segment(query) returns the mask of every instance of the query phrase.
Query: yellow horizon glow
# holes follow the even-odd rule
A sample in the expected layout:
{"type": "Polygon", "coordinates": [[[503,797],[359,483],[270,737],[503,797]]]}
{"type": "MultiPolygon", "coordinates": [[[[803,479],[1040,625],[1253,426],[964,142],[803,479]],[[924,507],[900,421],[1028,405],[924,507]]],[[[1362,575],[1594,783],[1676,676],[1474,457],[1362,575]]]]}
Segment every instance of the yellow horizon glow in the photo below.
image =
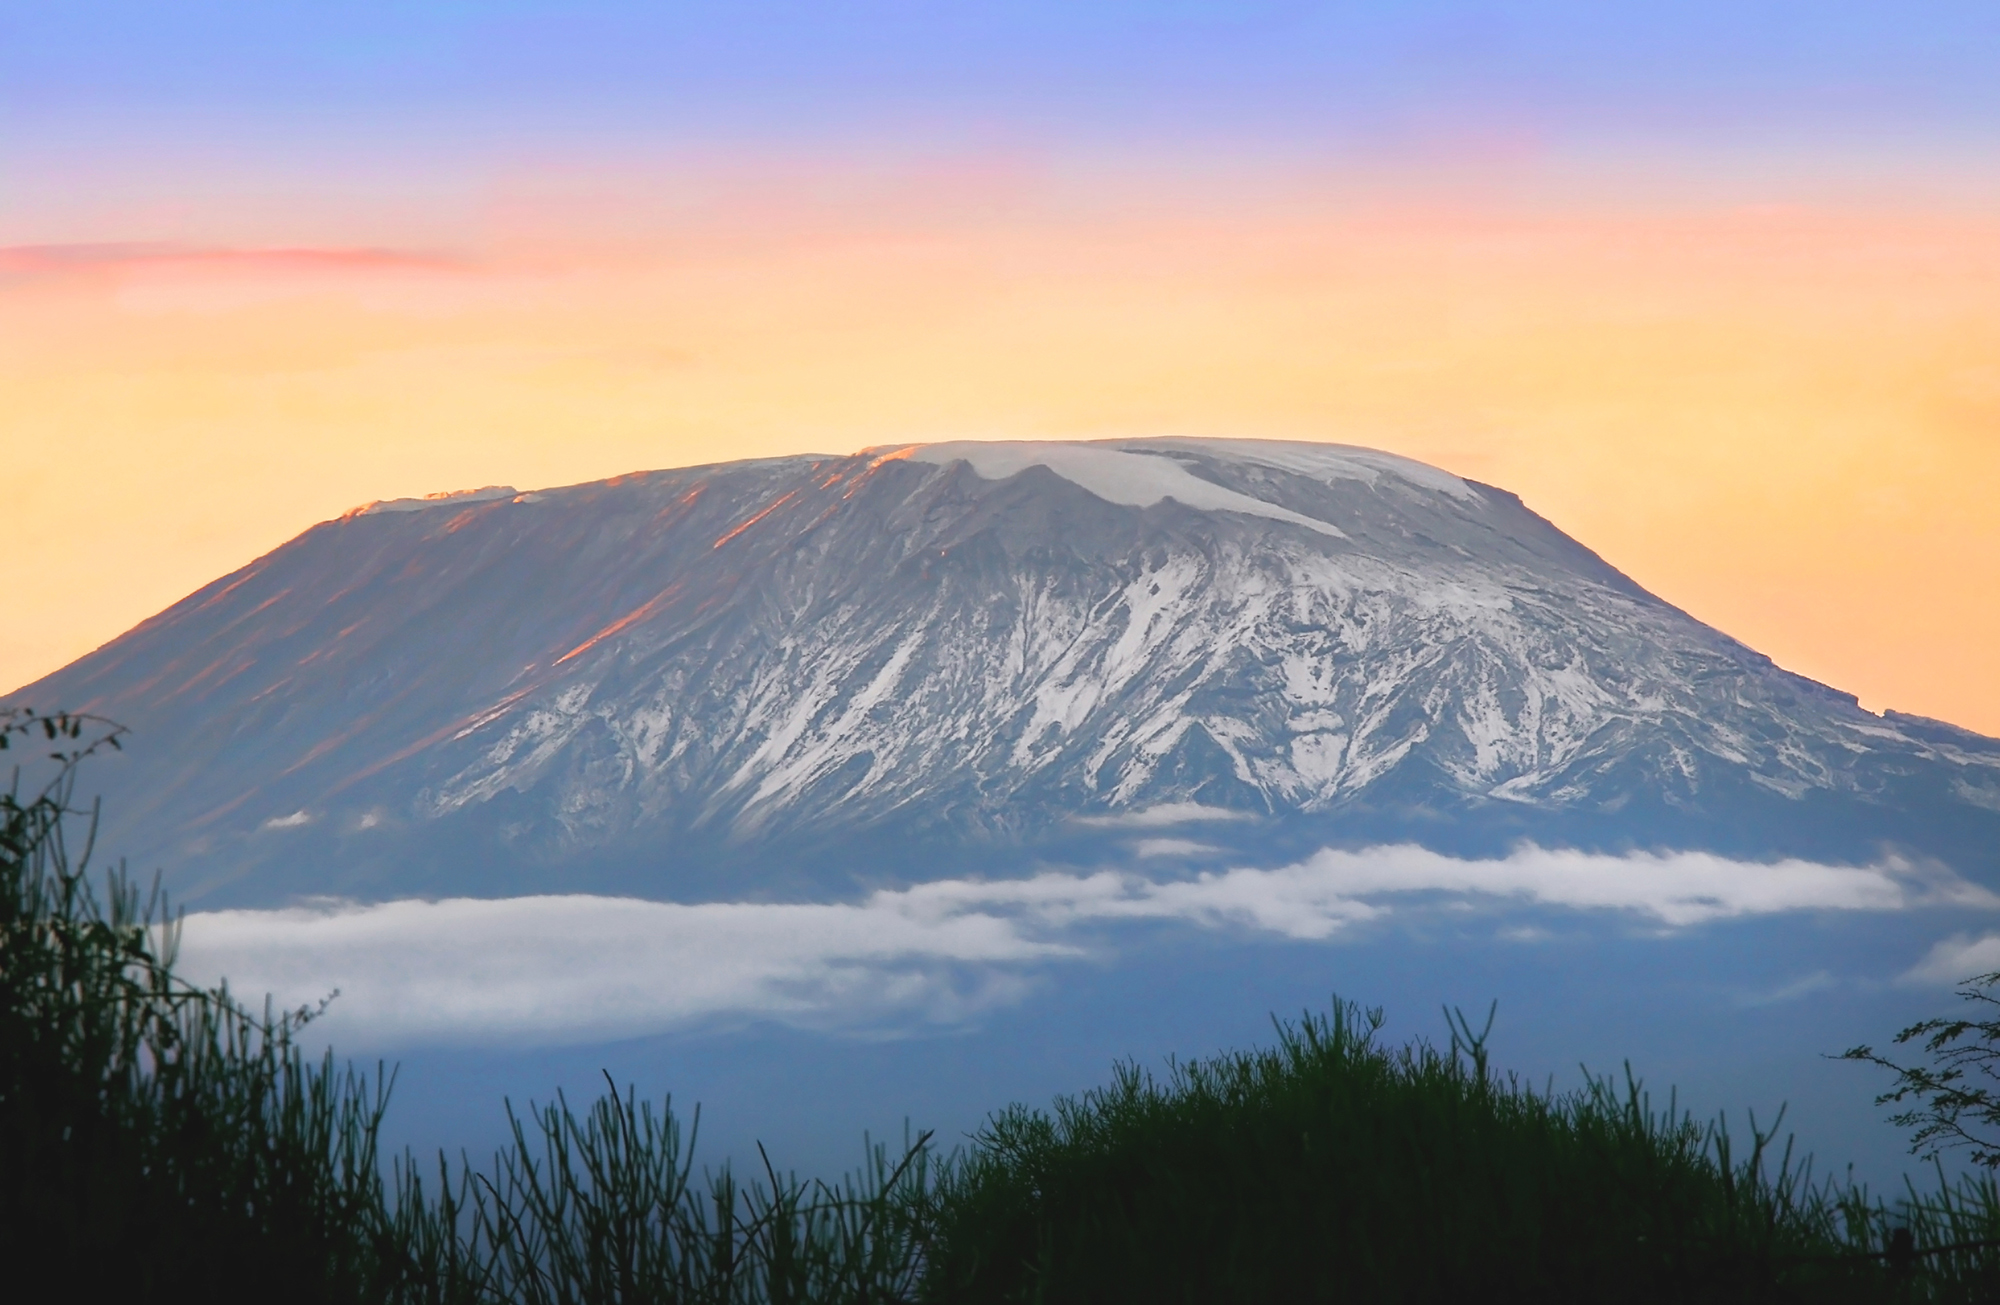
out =
{"type": "Polygon", "coordinates": [[[534,488],[665,466],[920,440],[1179,434],[1319,439],[1387,448],[1507,489],[1654,592],[1798,671],[1886,706],[2000,734],[2000,216],[1927,208],[1633,208],[1299,195],[1183,203],[861,205],[833,220],[772,194],[667,220],[497,210],[471,253],[150,247],[0,251],[0,435],[9,479],[13,590],[0,632],[0,685],[26,685],[310,526],[365,501],[495,483],[534,488]]]}

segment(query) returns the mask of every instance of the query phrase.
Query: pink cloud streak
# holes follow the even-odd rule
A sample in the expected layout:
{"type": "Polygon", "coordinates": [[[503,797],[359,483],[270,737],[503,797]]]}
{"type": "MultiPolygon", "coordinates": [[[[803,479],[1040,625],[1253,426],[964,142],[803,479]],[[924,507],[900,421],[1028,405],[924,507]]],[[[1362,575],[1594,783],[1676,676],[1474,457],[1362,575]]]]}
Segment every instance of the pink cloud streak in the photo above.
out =
{"type": "Polygon", "coordinates": [[[49,276],[90,273],[129,268],[220,268],[276,272],[319,271],[456,271],[465,268],[464,260],[428,252],[362,247],[254,247],[238,248],[190,245],[173,242],[92,242],[0,246],[0,275],[49,276]]]}

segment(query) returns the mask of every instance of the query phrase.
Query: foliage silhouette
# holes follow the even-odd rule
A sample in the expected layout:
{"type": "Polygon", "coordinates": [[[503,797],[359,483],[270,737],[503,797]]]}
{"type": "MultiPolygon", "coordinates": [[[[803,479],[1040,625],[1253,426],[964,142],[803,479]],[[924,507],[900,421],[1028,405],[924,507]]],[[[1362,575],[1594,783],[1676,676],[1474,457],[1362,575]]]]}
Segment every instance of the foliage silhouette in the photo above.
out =
{"type": "MultiPolygon", "coordinates": [[[[1894,1036],[1895,1046],[1919,1043],[1931,1064],[1901,1065],[1864,1044],[1848,1049],[1837,1058],[1877,1065],[1894,1073],[1894,1085],[1875,1099],[1877,1105],[1911,1104],[1890,1117],[1893,1124],[1912,1130],[1911,1153],[1937,1160],[1946,1149],[1967,1148],[1972,1163],[1990,1170],[2000,1168],[2000,1083],[2000,1018],[1990,1015],[1932,1018],[1910,1025],[1894,1036]]],[[[1977,1007],[2000,1009],[2000,971],[1967,978],[1957,995],[1977,1007]]]]}

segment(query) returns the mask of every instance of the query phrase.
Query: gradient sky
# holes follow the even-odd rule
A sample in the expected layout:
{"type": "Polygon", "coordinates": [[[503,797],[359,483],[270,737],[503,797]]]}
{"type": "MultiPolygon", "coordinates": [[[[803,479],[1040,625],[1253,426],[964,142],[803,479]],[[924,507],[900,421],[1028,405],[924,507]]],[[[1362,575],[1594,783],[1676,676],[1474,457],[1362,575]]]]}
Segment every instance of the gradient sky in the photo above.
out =
{"type": "Polygon", "coordinates": [[[931,438],[1202,434],[1330,439],[1392,448],[1509,489],[1660,594],[1800,671],[1887,706],[2000,732],[2000,5],[1972,4],[1350,4],[1122,2],[1080,4],[0,3],[0,469],[7,477],[8,612],[0,621],[0,688],[30,682],[308,526],[365,500],[496,483],[533,487],[690,462],[931,438]]]}

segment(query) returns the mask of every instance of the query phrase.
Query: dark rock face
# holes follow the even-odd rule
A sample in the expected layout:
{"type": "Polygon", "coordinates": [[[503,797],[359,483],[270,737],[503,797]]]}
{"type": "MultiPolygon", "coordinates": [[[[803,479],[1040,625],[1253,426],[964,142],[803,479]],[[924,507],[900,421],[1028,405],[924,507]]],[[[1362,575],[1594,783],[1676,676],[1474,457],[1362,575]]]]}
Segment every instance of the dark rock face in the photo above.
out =
{"type": "Polygon", "coordinates": [[[867,882],[1141,855],[1154,867],[1281,858],[1321,845],[1410,840],[1448,851],[1496,851],[1519,839],[1595,848],[1670,847],[1862,861],[1891,845],[1990,881],[2000,874],[2000,742],[1915,717],[1876,717],[1654,598],[1504,492],[1377,452],[1311,444],[1160,440],[1046,445],[937,445],[644,473],[564,489],[379,505],[321,525],[11,699],[102,712],[134,727],[131,753],[97,769],[108,798],[104,843],[164,872],[181,902],[268,904],[318,892],[356,896],[585,890],[680,898],[843,892],[867,882]]]}

